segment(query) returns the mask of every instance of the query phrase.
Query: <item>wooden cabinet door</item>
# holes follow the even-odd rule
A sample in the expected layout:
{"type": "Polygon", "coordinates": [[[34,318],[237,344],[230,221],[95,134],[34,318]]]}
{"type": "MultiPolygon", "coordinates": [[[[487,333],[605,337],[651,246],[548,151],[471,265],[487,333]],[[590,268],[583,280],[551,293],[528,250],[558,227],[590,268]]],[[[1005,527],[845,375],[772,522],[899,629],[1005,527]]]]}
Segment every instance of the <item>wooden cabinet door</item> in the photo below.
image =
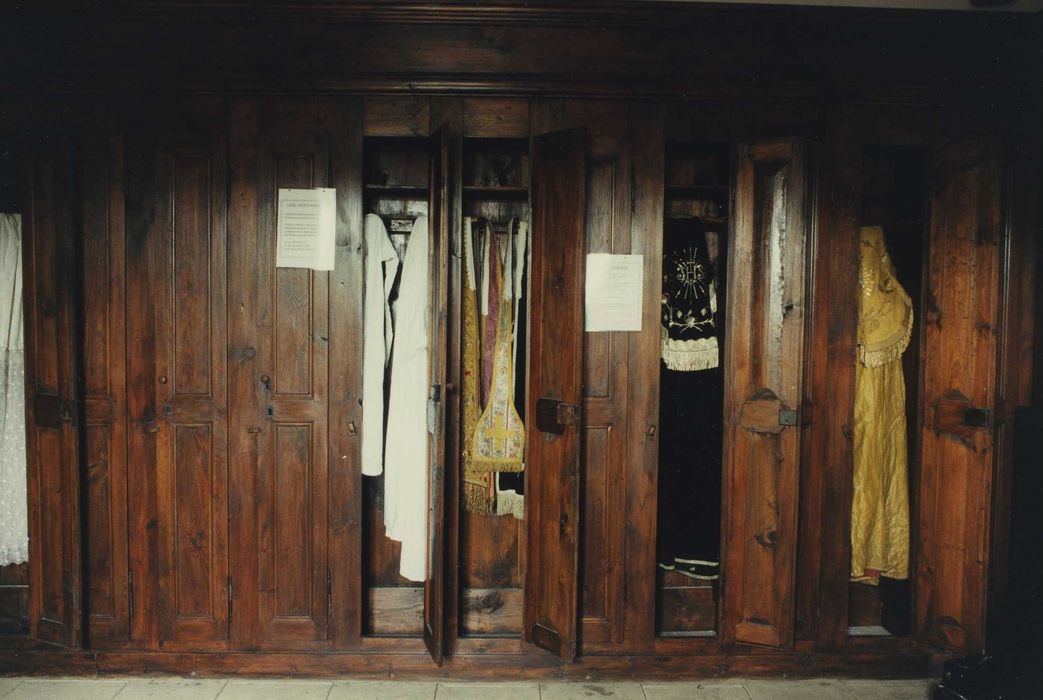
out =
{"type": "Polygon", "coordinates": [[[225,643],[229,633],[230,583],[228,564],[228,488],[225,266],[226,153],[224,104],[216,100],[139,113],[141,132],[129,136],[126,160],[127,298],[130,519],[131,554],[135,601],[133,637],[151,646],[204,648],[225,643]]]}
{"type": "Polygon", "coordinates": [[[435,663],[442,664],[445,649],[446,628],[445,613],[446,581],[445,559],[446,485],[445,473],[446,459],[446,408],[448,404],[448,345],[450,269],[449,250],[449,129],[442,125],[431,138],[430,197],[429,201],[431,306],[430,311],[430,361],[431,383],[429,397],[429,457],[430,461],[428,507],[428,573],[424,585],[423,637],[427,648],[435,663]]]}
{"type": "Polygon", "coordinates": [[[281,649],[325,646],[329,635],[329,535],[330,303],[330,272],[298,268],[276,268],[276,256],[279,189],[332,187],[331,142],[337,136],[328,111],[320,100],[237,100],[232,127],[232,189],[236,203],[229,283],[232,297],[233,429],[236,458],[234,469],[239,490],[235,495],[237,560],[243,598],[254,602],[242,610],[241,640],[249,645],[281,649]]]}
{"type": "Polygon", "coordinates": [[[126,319],[125,307],[124,184],[123,139],[108,125],[92,127],[79,152],[79,208],[82,231],[82,338],[84,409],[83,431],[84,457],[83,501],[85,534],[87,634],[93,646],[105,642],[122,642],[128,639],[130,613],[127,510],[126,319]]]}
{"type": "Polygon", "coordinates": [[[726,641],[789,648],[793,644],[800,442],[800,417],[806,296],[805,279],[807,224],[805,148],[800,142],[775,141],[743,144],[738,152],[733,235],[729,252],[730,267],[725,351],[724,444],[725,483],[722,635],[726,641]]]}
{"type": "Polygon", "coordinates": [[[575,129],[536,136],[533,141],[532,164],[532,249],[528,388],[526,470],[526,559],[523,638],[566,659],[576,656],[579,532],[580,407],[582,398],[587,131],[575,129]]]}
{"type": "Polygon", "coordinates": [[[77,233],[74,227],[74,167],[71,147],[57,146],[30,150],[24,160],[22,214],[23,296],[25,332],[25,379],[26,383],[29,532],[30,637],[55,644],[76,647],[82,643],[81,576],[80,443],[78,413],[76,288],[77,233]]]}
{"type": "Polygon", "coordinates": [[[920,505],[918,522],[919,548],[916,558],[916,626],[919,637],[931,645],[956,652],[981,648],[984,638],[990,511],[993,472],[998,330],[1000,326],[1000,263],[1005,243],[1001,217],[1000,174],[998,140],[985,124],[959,131],[943,125],[938,128],[931,153],[930,223],[925,301],[923,360],[920,505]]]}

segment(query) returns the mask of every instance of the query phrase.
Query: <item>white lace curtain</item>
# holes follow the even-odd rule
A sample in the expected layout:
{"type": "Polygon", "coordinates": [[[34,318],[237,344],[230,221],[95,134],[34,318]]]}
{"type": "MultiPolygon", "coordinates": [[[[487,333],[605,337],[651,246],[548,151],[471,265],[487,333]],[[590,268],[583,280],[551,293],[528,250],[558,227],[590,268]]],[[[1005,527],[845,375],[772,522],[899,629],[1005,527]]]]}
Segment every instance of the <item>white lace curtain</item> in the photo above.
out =
{"type": "Polygon", "coordinates": [[[24,342],[22,292],[21,225],[19,214],[0,214],[0,566],[24,562],[28,559],[28,541],[26,447],[24,381],[24,342]]]}

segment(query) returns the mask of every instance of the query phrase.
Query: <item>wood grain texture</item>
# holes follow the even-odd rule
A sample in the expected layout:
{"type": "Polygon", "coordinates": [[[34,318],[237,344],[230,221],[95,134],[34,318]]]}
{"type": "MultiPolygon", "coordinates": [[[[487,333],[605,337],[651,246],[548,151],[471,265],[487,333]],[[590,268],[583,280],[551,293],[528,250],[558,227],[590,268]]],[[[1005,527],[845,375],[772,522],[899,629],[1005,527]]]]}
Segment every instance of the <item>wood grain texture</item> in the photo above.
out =
{"type": "Polygon", "coordinates": [[[972,115],[937,112],[931,154],[930,228],[923,351],[925,358],[922,397],[923,428],[921,434],[921,508],[917,525],[920,539],[916,562],[916,628],[923,641],[943,649],[961,651],[978,648],[984,640],[990,533],[988,515],[992,499],[998,350],[1001,308],[1000,267],[1008,233],[1001,225],[1000,173],[995,124],[972,115]],[[993,411],[989,425],[971,430],[966,425],[950,431],[938,418],[947,401],[962,398],[972,405],[993,411]]]}
{"type": "Polygon", "coordinates": [[[666,108],[661,104],[639,103],[630,106],[628,130],[631,144],[633,205],[630,230],[631,253],[644,255],[644,297],[642,301],[642,332],[628,334],[628,407],[626,444],[628,469],[625,494],[625,512],[623,646],[627,650],[651,648],[655,632],[656,511],[659,439],[660,314],[661,304],[665,153],[664,125],[666,108]]]}
{"type": "Polygon", "coordinates": [[[797,613],[797,636],[801,639],[816,639],[827,645],[839,645],[846,639],[850,564],[850,519],[853,478],[853,423],[859,231],[859,212],[862,177],[862,132],[857,110],[852,105],[836,104],[828,112],[816,183],[816,221],[809,247],[815,264],[809,272],[813,297],[808,323],[808,349],[804,398],[805,421],[809,422],[802,451],[801,519],[797,613]]]}
{"type": "Polygon", "coordinates": [[[126,319],[124,252],[124,185],[123,138],[103,107],[100,118],[85,129],[79,154],[80,218],[82,229],[83,354],[85,479],[85,531],[87,636],[90,641],[125,641],[129,639],[130,593],[127,509],[126,319]]]}
{"type": "Polygon", "coordinates": [[[226,167],[224,101],[206,99],[174,106],[157,103],[149,105],[148,129],[132,130],[127,139],[127,280],[128,382],[131,569],[135,582],[136,611],[131,638],[146,647],[223,647],[229,638],[228,481],[226,350],[226,167]]]}
{"type": "Polygon", "coordinates": [[[79,473],[81,438],[78,426],[80,407],[77,380],[78,369],[77,266],[79,251],[75,227],[74,163],[72,147],[67,144],[35,142],[23,157],[22,206],[23,302],[25,310],[25,354],[27,457],[27,493],[29,508],[29,637],[61,646],[76,647],[82,643],[82,573],[80,483],[79,473]],[[41,401],[62,402],[59,422],[44,421],[40,409],[41,401]]]}
{"type": "Polygon", "coordinates": [[[554,318],[556,322],[534,324],[530,338],[526,420],[527,430],[526,508],[527,544],[525,582],[525,638],[565,658],[575,657],[578,591],[580,442],[579,426],[570,426],[560,435],[541,432],[535,425],[535,401],[544,397],[580,407],[582,387],[583,288],[587,138],[583,130],[570,130],[533,137],[531,315],[534,319],[554,318]]]}
{"type": "Polygon", "coordinates": [[[725,640],[790,649],[793,643],[798,512],[800,438],[798,425],[777,431],[782,418],[743,424],[742,419],[746,407],[776,400],[781,408],[799,410],[803,391],[804,324],[806,315],[805,258],[807,189],[804,146],[797,141],[767,141],[739,146],[730,262],[727,310],[730,328],[725,344],[724,539],[722,633],[725,640]]]}

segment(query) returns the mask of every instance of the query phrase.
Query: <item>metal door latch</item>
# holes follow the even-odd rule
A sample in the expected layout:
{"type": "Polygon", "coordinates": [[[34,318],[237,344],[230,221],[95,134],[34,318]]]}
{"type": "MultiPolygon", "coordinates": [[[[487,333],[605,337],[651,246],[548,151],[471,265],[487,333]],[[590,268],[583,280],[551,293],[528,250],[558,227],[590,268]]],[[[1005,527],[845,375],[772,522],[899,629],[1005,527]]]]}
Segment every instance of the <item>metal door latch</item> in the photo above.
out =
{"type": "Polygon", "coordinates": [[[567,427],[578,425],[580,418],[580,410],[578,405],[566,403],[561,400],[543,397],[536,402],[536,427],[542,432],[556,434],[563,434],[567,427]]]}

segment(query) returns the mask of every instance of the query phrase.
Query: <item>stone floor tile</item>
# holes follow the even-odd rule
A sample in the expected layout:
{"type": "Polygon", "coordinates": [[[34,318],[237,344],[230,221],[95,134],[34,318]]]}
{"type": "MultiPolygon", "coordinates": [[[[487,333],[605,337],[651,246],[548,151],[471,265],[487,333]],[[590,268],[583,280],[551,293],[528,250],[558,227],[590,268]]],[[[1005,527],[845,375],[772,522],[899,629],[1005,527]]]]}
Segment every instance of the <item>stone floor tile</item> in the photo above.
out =
{"type": "Polygon", "coordinates": [[[334,683],[327,700],[434,700],[437,684],[433,682],[399,681],[347,681],[334,683]]]}
{"type": "Polygon", "coordinates": [[[128,681],[125,687],[117,696],[118,700],[164,700],[168,699],[177,700],[214,700],[228,682],[227,680],[203,680],[185,679],[172,677],[160,679],[136,679],[128,681]]]}
{"type": "Polygon", "coordinates": [[[285,700],[289,699],[298,700],[326,700],[333,686],[333,682],[284,680],[262,680],[232,680],[228,682],[218,696],[218,700],[285,700]]]}
{"type": "Polygon", "coordinates": [[[643,687],[647,700],[749,700],[749,695],[740,681],[708,681],[706,682],[678,682],[644,683],[643,687]]]}
{"type": "Polygon", "coordinates": [[[840,681],[831,679],[812,679],[810,680],[751,680],[743,682],[752,700],[850,700],[856,697],[840,681]]]}
{"type": "Polygon", "coordinates": [[[6,695],[2,696],[4,700],[77,700],[112,700],[126,685],[125,681],[86,679],[55,679],[27,678],[6,695]]]}
{"type": "Polygon", "coordinates": [[[614,698],[618,700],[645,700],[645,696],[639,683],[622,682],[563,682],[559,683],[541,683],[539,687],[541,700],[578,700],[584,698],[614,698]]]}
{"type": "Polygon", "coordinates": [[[4,678],[0,677],[0,698],[3,698],[17,686],[22,682],[23,678],[4,678]]]}
{"type": "Polygon", "coordinates": [[[461,682],[457,683],[439,683],[435,696],[436,700],[540,700],[540,689],[538,683],[525,683],[503,682],[498,683],[476,682],[471,683],[461,682]]]}
{"type": "Polygon", "coordinates": [[[930,698],[936,682],[930,679],[908,680],[846,680],[842,683],[860,700],[926,700],[930,698]]]}

